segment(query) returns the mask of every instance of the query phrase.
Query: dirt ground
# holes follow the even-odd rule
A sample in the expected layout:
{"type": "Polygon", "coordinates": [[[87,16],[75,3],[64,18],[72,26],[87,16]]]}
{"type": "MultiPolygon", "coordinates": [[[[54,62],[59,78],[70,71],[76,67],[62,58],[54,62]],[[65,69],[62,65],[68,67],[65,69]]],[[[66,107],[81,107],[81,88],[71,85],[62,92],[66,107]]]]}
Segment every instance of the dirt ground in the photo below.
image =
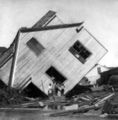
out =
{"type": "Polygon", "coordinates": [[[0,120],[117,120],[118,118],[118,117],[109,117],[103,118],[101,117],[97,114],[90,113],[84,114],[77,114],[73,115],[61,116],[50,117],[50,114],[55,112],[54,110],[52,111],[44,111],[37,109],[26,109],[22,110],[24,109],[11,110],[7,110],[3,109],[5,110],[0,110],[0,120]]]}

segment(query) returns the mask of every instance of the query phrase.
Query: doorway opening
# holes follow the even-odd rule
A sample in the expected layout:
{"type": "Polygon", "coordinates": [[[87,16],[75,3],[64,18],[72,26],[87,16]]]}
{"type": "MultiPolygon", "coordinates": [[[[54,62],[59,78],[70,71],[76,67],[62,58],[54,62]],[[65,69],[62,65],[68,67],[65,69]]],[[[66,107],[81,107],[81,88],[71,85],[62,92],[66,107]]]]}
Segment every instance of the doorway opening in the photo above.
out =
{"type": "Polygon", "coordinates": [[[66,77],[60,73],[57,69],[52,66],[46,71],[46,73],[50,78],[54,78],[54,81],[57,83],[63,83],[66,79],[66,77]]]}

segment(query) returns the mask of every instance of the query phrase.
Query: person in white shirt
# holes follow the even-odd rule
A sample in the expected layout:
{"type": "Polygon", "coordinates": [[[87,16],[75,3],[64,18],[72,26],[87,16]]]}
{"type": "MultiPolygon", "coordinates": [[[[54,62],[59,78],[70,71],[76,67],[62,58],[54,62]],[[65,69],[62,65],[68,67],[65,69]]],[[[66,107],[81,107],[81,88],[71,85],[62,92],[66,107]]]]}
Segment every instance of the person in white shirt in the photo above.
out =
{"type": "Polygon", "coordinates": [[[48,87],[48,95],[49,97],[53,95],[53,87],[51,83],[50,83],[48,87]]]}

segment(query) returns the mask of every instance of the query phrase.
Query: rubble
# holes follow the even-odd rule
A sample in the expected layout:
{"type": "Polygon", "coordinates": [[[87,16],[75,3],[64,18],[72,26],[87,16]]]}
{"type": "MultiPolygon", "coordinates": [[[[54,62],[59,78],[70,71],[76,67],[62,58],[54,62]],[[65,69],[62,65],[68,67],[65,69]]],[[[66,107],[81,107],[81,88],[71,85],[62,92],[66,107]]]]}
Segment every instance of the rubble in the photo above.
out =
{"type": "Polygon", "coordinates": [[[7,87],[3,88],[0,89],[0,106],[1,108],[14,109],[14,110],[19,109],[38,109],[42,111],[47,111],[49,116],[52,117],[65,116],[81,114],[89,113],[98,111],[98,113],[97,114],[101,116],[99,117],[104,117],[100,114],[106,114],[106,111],[109,116],[116,115],[117,115],[118,111],[118,105],[116,101],[116,103],[108,102],[110,101],[114,101],[113,99],[117,96],[118,93],[110,88],[109,89],[105,89],[105,87],[102,87],[102,90],[101,88],[96,86],[97,90],[95,90],[91,88],[92,91],[90,92],[83,92],[79,94],[74,95],[74,94],[70,97],[69,98],[65,96],[55,96],[51,98],[44,99],[38,98],[32,98],[28,97],[22,93],[15,89],[10,89],[10,91],[9,92],[7,87]],[[68,108],[74,105],[76,105],[76,108],[67,109],[68,106],[68,108]],[[51,111],[53,112],[50,112],[51,111]]]}

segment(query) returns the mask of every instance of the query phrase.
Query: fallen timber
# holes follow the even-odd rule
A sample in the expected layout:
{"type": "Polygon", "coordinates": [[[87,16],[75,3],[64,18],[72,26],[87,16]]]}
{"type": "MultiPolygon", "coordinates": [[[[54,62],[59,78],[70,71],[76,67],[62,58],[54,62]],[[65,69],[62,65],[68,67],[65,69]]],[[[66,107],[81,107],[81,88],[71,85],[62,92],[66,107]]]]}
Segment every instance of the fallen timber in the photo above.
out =
{"type": "Polygon", "coordinates": [[[67,115],[79,113],[85,113],[89,111],[90,110],[96,110],[101,108],[105,102],[106,100],[111,99],[112,96],[113,98],[114,94],[115,93],[112,93],[108,95],[99,100],[94,104],[93,105],[89,105],[87,104],[82,106],[75,110],[66,110],[52,114],[49,115],[54,117],[58,116],[62,116],[65,115],[63,116],[67,115]]]}
{"type": "Polygon", "coordinates": [[[78,95],[78,98],[83,98],[79,100],[74,98],[72,99],[64,99],[61,101],[58,100],[60,99],[50,99],[44,100],[36,99],[32,99],[28,102],[23,103],[18,105],[14,105],[8,108],[2,108],[0,109],[1,111],[10,112],[8,111],[15,112],[13,111],[19,112],[23,112],[23,111],[27,113],[27,112],[29,113],[30,111],[34,113],[39,112],[44,115],[51,117],[61,117],[66,116],[64,117],[70,116],[74,117],[75,116],[90,116],[105,117],[109,117],[114,118],[118,117],[118,115],[116,114],[109,114],[106,116],[99,116],[101,115],[101,111],[105,101],[106,101],[112,98],[113,95],[114,97],[114,93],[107,93],[105,96],[105,92],[103,97],[103,95],[98,97],[98,94],[97,97],[90,97],[91,96],[87,93],[86,95],[78,95]],[[50,105],[65,106],[63,107],[74,105],[72,104],[77,104],[79,105],[78,109],[72,109],[68,110],[64,109],[45,109],[45,107],[50,105]],[[85,98],[90,98],[89,100],[87,99],[82,99],[85,98]],[[93,113],[95,110],[95,114],[93,113]],[[92,99],[94,98],[94,100],[92,99]],[[91,112],[92,110],[92,114],[91,112]],[[88,101],[90,102],[87,102],[88,101]]]}
{"type": "Polygon", "coordinates": [[[80,113],[84,113],[88,111],[88,110],[95,109],[97,107],[93,105],[91,106],[87,106],[83,108],[83,107],[76,110],[68,110],[59,112],[52,114],[49,115],[54,117],[66,115],[80,113]]]}
{"type": "MultiPolygon", "coordinates": [[[[41,113],[45,113],[49,115],[50,116],[54,117],[59,116],[76,115],[87,113],[92,110],[94,111],[98,111],[99,109],[101,112],[104,105],[105,102],[110,99],[117,94],[113,91],[102,91],[104,90],[95,91],[84,93],[74,96],[71,98],[67,98],[64,96],[60,96],[62,97],[57,96],[47,99],[33,98],[28,98],[25,96],[21,96],[21,94],[17,94],[19,93],[13,90],[12,93],[9,94],[5,97],[6,99],[9,98],[9,104],[8,104],[5,106],[1,106],[0,110],[3,111],[13,111],[17,110],[24,111],[40,111],[41,113]],[[70,107],[74,105],[78,106],[77,107],[76,109],[71,108],[70,110],[69,106],[70,107]],[[69,108],[69,110],[64,108],[68,108],[67,107],[69,108]],[[54,106],[50,108],[49,108],[50,106],[54,106]],[[19,102],[19,103],[17,102],[18,100],[19,102]],[[13,105],[12,103],[13,101],[13,105]],[[19,96],[21,97],[18,97],[19,96]],[[16,102],[18,103],[15,103],[16,102]]],[[[7,92],[6,90],[5,94],[5,96],[7,92]]],[[[112,116],[111,114],[108,115],[112,116]]],[[[117,114],[118,113],[114,114],[117,115],[117,114]]]]}

